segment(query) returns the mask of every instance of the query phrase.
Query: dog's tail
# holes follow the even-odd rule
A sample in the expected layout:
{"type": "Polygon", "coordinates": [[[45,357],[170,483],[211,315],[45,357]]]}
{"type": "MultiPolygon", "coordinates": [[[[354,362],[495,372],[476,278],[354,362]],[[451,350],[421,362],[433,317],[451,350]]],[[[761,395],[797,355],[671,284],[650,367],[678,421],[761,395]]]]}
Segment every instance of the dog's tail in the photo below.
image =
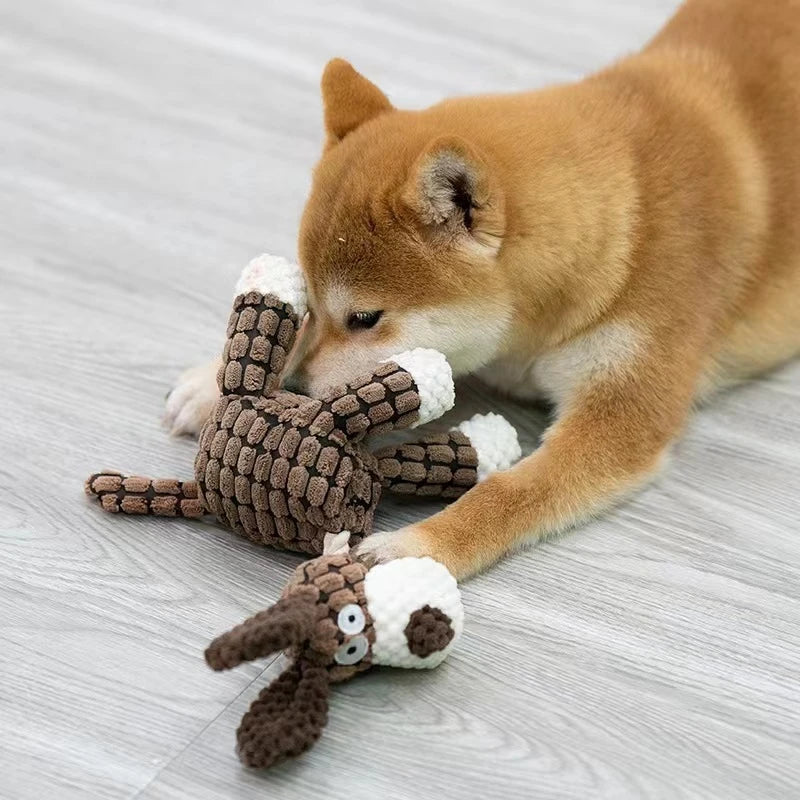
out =
{"type": "Polygon", "coordinates": [[[204,516],[206,512],[203,502],[200,497],[196,480],[182,481],[175,479],[155,479],[139,476],[128,476],[112,471],[104,471],[90,476],[84,484],[87,495],[96,497],[105,511],[112,513],[122,513],[134,515],[153,515],[157,516],[197,518],[204,516]]]}

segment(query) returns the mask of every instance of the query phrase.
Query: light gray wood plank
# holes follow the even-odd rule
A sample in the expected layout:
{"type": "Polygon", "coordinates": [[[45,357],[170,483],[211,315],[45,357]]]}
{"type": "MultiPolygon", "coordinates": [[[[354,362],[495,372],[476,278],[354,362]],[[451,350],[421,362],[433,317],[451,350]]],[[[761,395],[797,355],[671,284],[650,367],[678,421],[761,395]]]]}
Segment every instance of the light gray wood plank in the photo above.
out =
{"type": "MultiPolygon", "coordinates": [[[[726,394],[696,416],[668,471],[634,500],[579,532],[510,559],[464,587],[470,622],[462,646],[435,674],[373,673],[336,690],[329,729],[310,755],[267,776],[245,772],[233,756],[234,727],[250,700],[283,665],[280,660],[213,675],[201,659],[211,637],[275,599],[296,558],[259,549],[208,524],[107,518],[85,503],[80,486],[85,474],[103,466],[187,476],[195,445],[169,439],[159,425],[164,395],[178,371],[218,350],[232,280],[243,261],[262,249],[293,254],[297,221],[322,139],[317,79],[328,56],[347,56],[402,106],[419,107],[451,94],[518,89],[570,79],[636,47],[656,30],[677,4],[672,0],[535,0],[336,3],[191,0],[39,0],[34,4],[0,3],[0,381],[3,387],[0,423],[0,643],[0,798],[97,798],[366,797],[718,798],[800,797],[800,543],[796,524],[800,513],[800,364],[726,394]]],[[[526,450],[534,447],[546,418],[542,411],[500,402],[470,382],[460,388],[461,414],[498,403],[522,431],[526,450]]],[[[431,512],[433,506],[386,501],[379,519],[388,528],[431,512]]]]}

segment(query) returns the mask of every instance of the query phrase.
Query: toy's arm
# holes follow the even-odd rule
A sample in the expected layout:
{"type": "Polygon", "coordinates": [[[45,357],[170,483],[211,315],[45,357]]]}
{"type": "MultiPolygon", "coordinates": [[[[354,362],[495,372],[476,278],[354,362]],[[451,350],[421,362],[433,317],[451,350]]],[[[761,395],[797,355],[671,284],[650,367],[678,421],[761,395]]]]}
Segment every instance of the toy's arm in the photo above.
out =
{"type": "Polygon", "coordinates": [[[516,431],[506,419],[499,414],[491,413],[484,415],[476,415],[448,432],[430,435],[417,442],[410,442],[384,448],[375,452],[384,487],[393,492],[400,494],[456,499],[490,474],[508,468],[522,456],[516,431]]]}
{"type": "Polygon", "coordinates": [[[375,452],[384,488],[398,494],[436,497],[456,499],[478,482],[477,471],[478,457],[468,438],[459,431],[453,430],[442,434],[432,434],[420,440],[386,447],[375,452]]]}
{"type": "Polygon", "coordinates": [[[378,435],[394,429],[419,426],[436,419],[454,406],[454,391],[452,373],[443,355],[435,350],[418,349],[398,355],[383,363],[372,373],[343,386],[331,388],[322,398],[323,409],[330,412],[332,428],[340,430],[352,441],[358,441],[369,435],[378,435]]]}
{"type": "Polygon", "coordinates": [[[299,266],[279,257],[263,255],[250,262],[244,270],[236,286],[236,296],[227,331],[227,339],[218,376],[218,385],[223,394],[255,395],[268,393],[275,387],[288,355],[294,345],[296,333],[306,312],[306,297],[303,277],[299,266]]]}

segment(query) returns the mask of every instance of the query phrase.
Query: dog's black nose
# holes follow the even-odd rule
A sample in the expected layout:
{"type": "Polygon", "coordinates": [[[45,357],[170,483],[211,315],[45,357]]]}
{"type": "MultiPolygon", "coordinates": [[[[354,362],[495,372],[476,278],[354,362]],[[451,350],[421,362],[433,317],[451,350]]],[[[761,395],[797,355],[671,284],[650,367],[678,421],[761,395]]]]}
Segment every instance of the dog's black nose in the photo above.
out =
{"type": "Polygon", "coordinates": [[[296,373],[285,376],[282,380],[282,387],[288,391],[299,394],[303,394],[307,393],[303,378],[296,373]]]}

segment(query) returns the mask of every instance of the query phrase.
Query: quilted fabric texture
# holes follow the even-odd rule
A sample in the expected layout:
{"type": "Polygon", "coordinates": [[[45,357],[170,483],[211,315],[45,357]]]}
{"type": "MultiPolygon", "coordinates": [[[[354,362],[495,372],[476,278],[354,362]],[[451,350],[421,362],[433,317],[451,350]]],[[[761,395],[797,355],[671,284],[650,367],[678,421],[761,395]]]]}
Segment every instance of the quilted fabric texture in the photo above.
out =
{"type": "Polygon", "coordinates": [[[229,669],[243,662],[284,650],[297,660],[326,667],[329,681],[333,683],[348,679],[373,665],[370,650],[375,637],[373,624],[367,608],[364,584],[367,568],[346,553],[315,558],[300,565],[287,585],[280,600],[273,606],[253,616],[240,625],[214,640],[206,651],[206,660],[214,670],[229,669]],[[368,646],[363,657],[353,664],[343,664],[336,661],[337,653],[355,636],[364,637],[368,646]],[[363,615],[363,625],[353,634],[346,633],[339,625],[339,613],[351,605],[359,606],[363,615]]]}
{"type": "Polygon", "coordinates": [[[196,481],[180,481],[176,479],[152,479],[140,476],[126,476],[116,472],[104,472],[91,475],[85,483],[85,490],[88,495],[97,496],[104,510],[113,513],[123,513],[137,515],[153,514],[153,515],[197,518],[202,516],[207,512],[199,496],[196,481]]]}
{"type": "Polygon", "coordinates": [[[321,553],[325,533],[350,529],[354,544],[370,530],[382,487],[376,459],[358,444],[365,436],[407,426],[418,418],[419,398],[412,376],[392,362],[383,363],[375,372],[345,386],[333,387],[320,401],[279,390],[263,397],[272,373],[282,370],[286,350],[292,343],[296,318],[289,307],[269,295],[252,292],[236,298],[218,378],[222,395],[202,433],[194,470],[202,502],[220,522],[260,543],[316,554],[321,553]]]}
{"type": "Polygon", "coordinates": [[[480,455],[459,430],[370,454],[363,440],[400,428],[411,427],[441,415],[454,405],[452,374],[442,353],[419,348],[379,364],[373,372],[330,390],[318,400],[275,388],[295,342],[301,316],[305,311],[305,291],[300,267],[280,258],[265,255],[251,261],[242,273],[229,322],[218,379],[221,396],[202,432],[195,462],[195,481],[158,480],[109,472],[92,475],[86,488],[108,512],[195,517],[211,512],[225,526],[259,543],[316,555],[323,553],[324,535],[349,530],[353,546],[371,532],[375,510],[383,488],[399,493],[453,499],[462,494],[479,480],[480,455]]]}
{"type": "Polygon", "coordinates": [[[269,294],[265,296],[255,290],[236,297],[227,330],[227,338],[223,351],[222,363],[217,378],[220,390],[223,395],[235,394],[245,396],[266,394],[274,387],[285,365],[288,354],[294,344],[299,320],[292,307],[269,294]]]}
{"type": "Polygon", "coordinates": [[[403,494],[456,499],[477,483],[478,455],[467,436],[459,430],[452,430],[445,433],[429,435],[418,442],[411,442],[382,448],[374,452],[383,486],[398,494],[403,494]]]}
{"type": "Polygon", "coordinates": [[[316,609],[315,624],[307,641],[290,651],[295,657],[312,663],[326,666],[329,679],[333,684],[348,679],[372,666],[371,648],[375,639],[373,622],[368,610],[364,585],[367,569],[365,565],[356,561],[348,554],[343,553],[329,556],[323,556],[304,563],[296,569],[292,580],[284,591],[284,598],[299,593],[312,598],[316,609]],[[354,634],[346,634],[339,625],[339,614],[346,606],[357,605],[363,612],[363,627],[354,634]],[[336,661],[337,655],[355,636],[365,637],[368,647],[363,657],[355,663],[343,664],[336,661]]]}
{"type": "Polygon", "coordinates": [[[371,649],[375,634],[366,604],[364,585],[366,567],[345,554],[320,557],[300,565],[277,603],[214,640],[206,651],[206,662],[215,670],[229,669],[243,663],[284,649],[294,661],[275,681],[262,691],[244,716],[237,732],[238,754],[244,764],[253,767],[268,767],[285,758],[298,756],[315,742],[327,722],[328,698],[331,684],[348,679],[372,666],[371,649]],[[341,664],[338,659],[357,641],[363,644],[363,656],[353,663],[341,664]],[[354,607],[360,610],[357,626],[349,625],[350,633],[342,629],[341,614],[354,607]]]}

